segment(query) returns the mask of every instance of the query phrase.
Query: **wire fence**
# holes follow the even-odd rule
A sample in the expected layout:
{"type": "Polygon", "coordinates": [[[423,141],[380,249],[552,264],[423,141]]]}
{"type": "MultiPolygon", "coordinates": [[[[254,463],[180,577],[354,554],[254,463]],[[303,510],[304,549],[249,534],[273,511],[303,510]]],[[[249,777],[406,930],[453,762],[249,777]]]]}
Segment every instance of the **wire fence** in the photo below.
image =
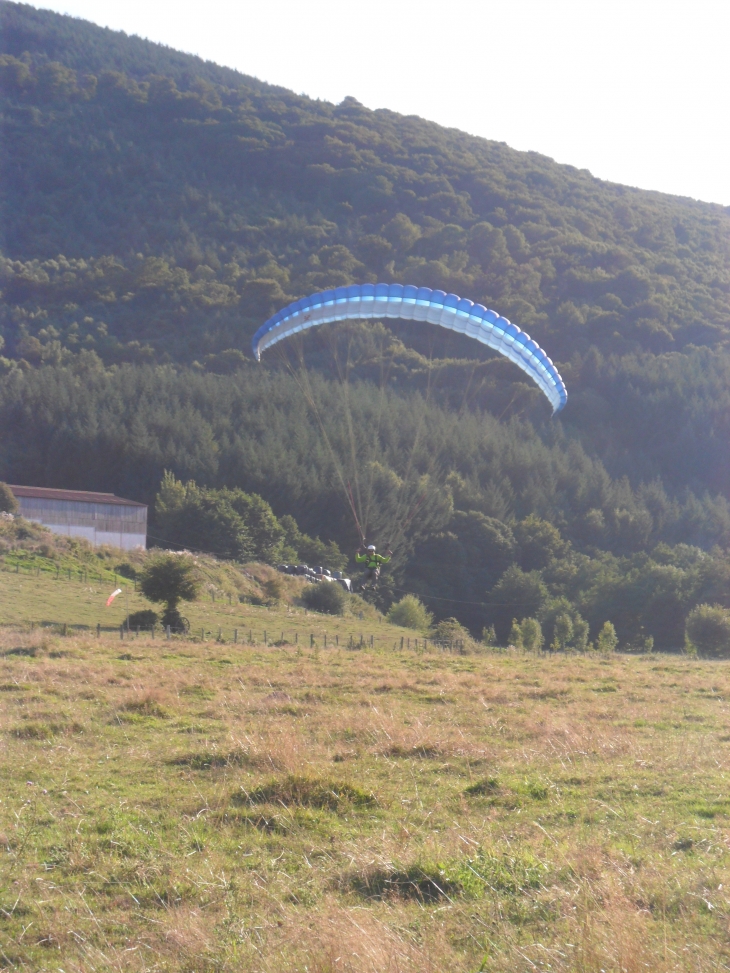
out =
{"type": "Polygon", "coordinates": [[[151,626],[128,626],[126,621],[119,625],[91,625],[80,623],[30,622],[29,629],[50,631],[61,636],[90,635],[99,639],[110,636],[125,641],[144,639],[226,644],[263,648],[280,648],[287,647],[332,650],[342,648],[350,650],[376,649],[385,650],[425,652],[431,651],[456,654],[465,654],[474,649],[463,640],[446,640],[434,638],[380,635],[363,631],[332,634],[322,630],[315,632],[305,629],[275,631],[248,626],[230,627],[191,627],[189,631],[182,631],[159,624],[151,626]]]}
{"type": "Polygon", "coordinates": [[[80,567],[70,567],[52,563],[44,563],[35,559],[26,563],[21,559],[10,559],[6,557],[0,557],[0,570],[10,573],[40,578],[42,575],[60,580],[74,581],[86,584],[92,583],[116,585],[121,581],[133,585],[136,592],[137,581],[120,575],[111,570],[86,566],[80,567]]]}
{"type": "MultiPolygon", "coordinates": [[[[354,650],[375,648],[422,652],[433,651],[467,654],[467,643],[463,640],[447,640],[431,638],[402,636],[394,639],[390,636],[359,632],[342,634],[301,630],[274,632],[268,629],[256,629],[249,627],[207,629],[203,626],[186,632],[176,631],[170,626],[133,627],[129,629],[123,624],[118,629],[120,640],[134,639],[144,636],[150,638],[177,639],[199,642],[213,641],[217,643],[277,648],[286,647],[307,647],[311,649],[332,649],[343,648],[354,650]]],[[[101,637],[102,632],[116,630],[97,626],[97,636],[101,637]]]]}

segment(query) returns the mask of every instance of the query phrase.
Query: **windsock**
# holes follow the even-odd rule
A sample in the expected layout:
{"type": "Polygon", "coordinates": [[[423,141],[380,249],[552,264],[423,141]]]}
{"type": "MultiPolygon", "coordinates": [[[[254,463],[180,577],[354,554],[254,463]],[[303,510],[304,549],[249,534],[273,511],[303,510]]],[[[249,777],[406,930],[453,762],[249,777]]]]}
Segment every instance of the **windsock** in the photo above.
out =
{"type": "Polygon", "coordinates": [[[118,588],[113,591],[109,597],[106,602],[106,606],[109,607],[112,603],[115,598],[122,592],[122,588],[118,588]]]}

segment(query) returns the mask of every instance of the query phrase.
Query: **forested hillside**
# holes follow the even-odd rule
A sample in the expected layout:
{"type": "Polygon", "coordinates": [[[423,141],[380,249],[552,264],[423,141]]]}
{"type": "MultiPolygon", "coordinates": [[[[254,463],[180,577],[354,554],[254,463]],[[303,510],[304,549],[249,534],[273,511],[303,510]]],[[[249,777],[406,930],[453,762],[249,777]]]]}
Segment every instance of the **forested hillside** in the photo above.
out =
{"type": "Polygon", "coordinates": [[[721,207],[613,185],[540,156],[345,99],[339,106],[315,101],[166,48],[21,4],[0,2],[1,171],[0,176],[0,480],[114,491],[152,503],[165,470],[211,487],[238,487],[261,494],[280,516],[292,514],[305,532],[350,548],[357,542],[344,481],[353,480],[356,505],[381,543],[397,542],[395,587],[427,595],[436,614],[458,615],[476,631],[491,621],[504,631],[513,616],[537,614],[550,626],[560,611],[588,618],[592,629],[612,617],[626,642],[653,635],[666,646],[680,645],[686,611],[700,599],[730,605],[730,592],[707,579],[723,575],[730,534],[728,438],[730,431],[730,211],[721,207]],[[250,336],[283,304],[318,289],[377,279],[443,288],[495,308],[527,330],[558,363],[569,390],[569,404],[557,420],[515,367],[465,340],[389,324],[343,328],[339,342],[324,334],[258,366],[250,360],[250,336]]]}

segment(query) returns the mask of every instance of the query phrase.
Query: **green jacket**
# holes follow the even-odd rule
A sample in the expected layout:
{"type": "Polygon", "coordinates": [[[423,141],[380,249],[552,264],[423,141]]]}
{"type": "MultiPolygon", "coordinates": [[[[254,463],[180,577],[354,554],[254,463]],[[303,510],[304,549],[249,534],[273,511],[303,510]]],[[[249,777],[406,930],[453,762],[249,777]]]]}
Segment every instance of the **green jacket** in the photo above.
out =
{"type": "Polygon", "coordinates": [[[376,553],[366,552],[363,554],[356,553],[355,557],[356,563],[366,563],[369,569],[373,569],[390,561],[390,557],[382,556],[376,553]]]}

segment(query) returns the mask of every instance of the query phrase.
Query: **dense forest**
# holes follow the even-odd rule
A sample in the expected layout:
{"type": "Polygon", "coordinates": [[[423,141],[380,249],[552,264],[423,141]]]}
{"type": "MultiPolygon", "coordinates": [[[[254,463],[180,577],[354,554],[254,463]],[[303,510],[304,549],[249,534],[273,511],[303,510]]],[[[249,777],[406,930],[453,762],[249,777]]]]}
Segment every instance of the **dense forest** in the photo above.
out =
{"type": "Polygon", "coordinates": [[[686,613],[700,601],[729,606],[730,536],[730,211],[722,207],[614,185],[540,156],[345,99],[339,106],[315,101],[178,52],[74,19],[2,0],[0,15],[0,480],[72,488],[105,489],[153,504],[165,472],[209,490],[240,489],[265,498],[278,518],[294,517],[305,537],[353,550],[361,529],[396,553],[381,599],[417,591],[439,617],[455,615],[476,632],[493,623],[504,639],[513,617],[539,616],[549,630],[559,615],[589,621],[591,636],[610,618],[624,644],[681,647],[686,613]],[[257,365],[250,357],[251,334],[277,308],[316,289],[376,280],[443,288],[494,308],[526,329],[557,362],[569,390],[569,403],[558,419],[515,367],[464,338],[391,322],[324,328],[257,365]]]}

